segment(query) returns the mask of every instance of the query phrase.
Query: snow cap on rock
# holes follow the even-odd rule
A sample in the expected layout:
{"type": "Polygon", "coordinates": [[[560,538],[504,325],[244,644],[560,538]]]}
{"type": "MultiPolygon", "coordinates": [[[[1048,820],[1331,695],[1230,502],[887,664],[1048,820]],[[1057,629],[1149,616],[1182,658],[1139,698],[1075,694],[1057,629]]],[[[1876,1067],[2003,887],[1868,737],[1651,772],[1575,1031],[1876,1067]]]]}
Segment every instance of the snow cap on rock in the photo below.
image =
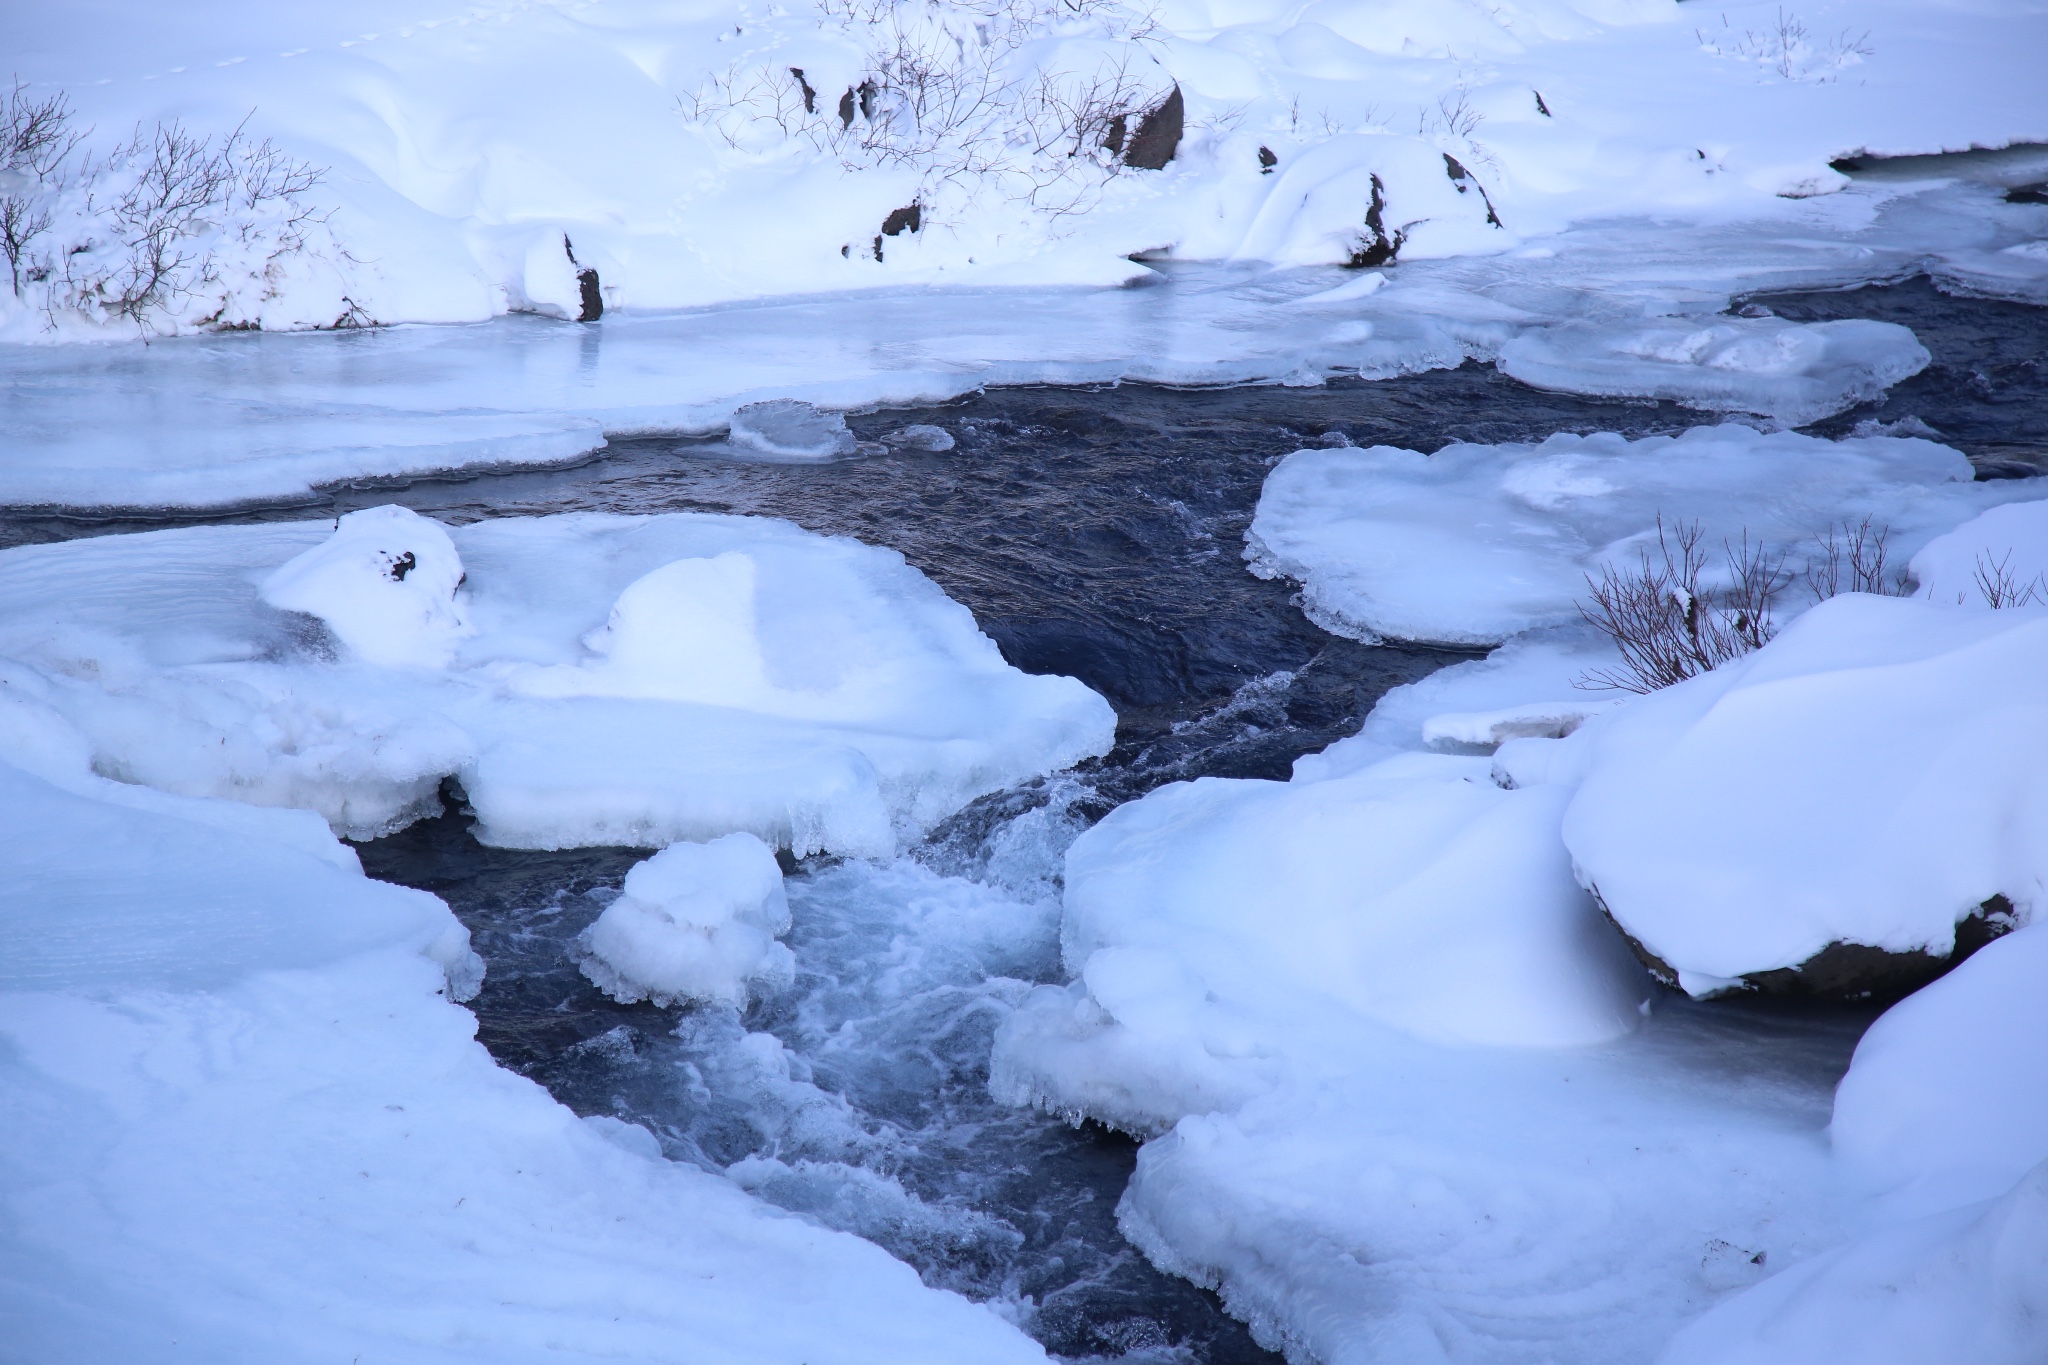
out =
{"type": "Polygon", "coordinates": [[[388,504],[339,517],[333,537],[280,566],[261,585],[261,597],[272,606],[319,617],[348,651],[364,662],[387,667],[441,668],[450,664],[460,640],[471,633],[457,590],[465,577],[462,562],[445,528],[403,507],[388,504]]]}
{"type": "Polygon", "coordinates": [[[788,979],[794,967],[791,953],[774,937],[789,928],[790,914],[778,863],[771,848],[751,833],[733,833],[706,843],[676,843],[630,870],[622,894],[578,939],[586,955],[581,969],[603,992],[626,1004],[650,999],[662,1007],[683,1000],[744,1007],[750,981],[788,979]]]}

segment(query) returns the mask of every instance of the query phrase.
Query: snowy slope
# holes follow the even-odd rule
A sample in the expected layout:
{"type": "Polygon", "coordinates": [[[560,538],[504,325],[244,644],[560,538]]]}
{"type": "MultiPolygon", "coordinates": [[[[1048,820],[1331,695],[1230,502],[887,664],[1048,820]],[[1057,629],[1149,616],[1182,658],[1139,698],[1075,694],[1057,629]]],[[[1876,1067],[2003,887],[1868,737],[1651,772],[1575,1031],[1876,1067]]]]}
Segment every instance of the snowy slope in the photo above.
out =
{"type": "MultiPolygon", "coordinates": [[[[1412,258],[1501,250],[1594,216],[1781,217],[1787,199],[1841,188],[1829,159],[2048,140],[2034,57],[2048,42],[2048,17],[2030,3],[1677,4],[1672,0],[1317,0],[1174,0],[1154,8],[1030,3],[759,5],[740,0],[499,0],[464,6],[365,0],[311,7],[95,0],[10,14],[10,66],[35,94],[67,92],[102,155],[136,126],[174,118],[215,137],[239,125],[329,173],[307,201],[330,213],[332,241],[207,296],[265,327],[480,319],[510,308],[573,316],[582,304],[577,269],[596,268],[611,306],[672,307],[771,294],[935,281],[1114,283],[1142,273],[1130,252],[1304,263],[1341,261],[1376,236],[1364,223],[1379,177],[1382,233],[1412,258]],[[1104,146],[1112,111],[1130,125],[1178,87],[1187,119],[1177,158],[1161,171],[1121,168],[1104,146]],[[920,225],[882,239],[889,214],[915,204],[920,225]],[[843,94],[869,81],[875,93],[840,116],[843,94]]],[[[8,334],[38,335],[44,320],[17,306],[8,334]]],[[[209,309],[165,310],[161,326],[194,325],[209,309]]]]}

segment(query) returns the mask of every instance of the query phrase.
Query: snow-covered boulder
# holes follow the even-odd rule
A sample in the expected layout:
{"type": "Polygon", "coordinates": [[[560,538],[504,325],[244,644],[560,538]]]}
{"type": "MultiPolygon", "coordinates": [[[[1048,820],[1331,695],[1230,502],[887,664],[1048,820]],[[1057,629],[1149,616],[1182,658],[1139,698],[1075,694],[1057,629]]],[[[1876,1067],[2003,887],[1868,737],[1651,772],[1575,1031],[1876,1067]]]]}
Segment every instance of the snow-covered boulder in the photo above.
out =
{"type": "MultiPolygon", "coordinates": [[[[1109,705],[1074,679],[1026,675],[1011,667],[966,611],[894,553],[760,518],[691,515],[506,518],[445,530],[401,515],[368,524],[409,529],[406,543],[339,541],[326,523],[202,527],[21,548],[0,553],[0,649],[40,680],[48,703],[87,736],[98,770],[165,790],[316,810],[351,837],[375,837],[439,809],[443,779],[459,778],[487,841],[520,848],[615,844],[652,848],[744,831],[792,850],[882,855],[981,794],[1108,749],[1115,722],[1109,705]],[[426,563],[448,585],[467,567],[460,603],[470,627],[441,668],[381,666],[262,601],[256,585],[310,550],[305,580],[333,588],[318,600],[363,639],[418,603],[404,594],[426,563]],[[401,581],[388,575],[407,552],[416,563],[401,581]],[[426,527],[454,548],[427,547],[426,527]]],[[[406,637],[448,647],[450,631],[406,637]]]]}
{"type": "Polygon", "coordinates": [[[1162,788],[1117,810],[1078,839],[1067,856],[1062,945],[1074,988],[1041,987],[1003,1029],[992,1086],[1012,1102],[1032,1100],[1145,1133],[1256,1093],[1285,1070],[1285,1058],[1303,1044],[1287,1031],[1304,999],[1432,1041],[1557,1047],[1617,1037],[1636,1025],[1644,981],[1576,884],[1556,833],[1563,790],[1502,791],[1481,759],[1410,754],[1342,779],[1285,783],[1207,778],[1162,788]]]}
{"type": "Polygon", "coordinates": [[[1581,878],[1662,977],[1698,996],[1747,986],[1852,998],[1911,989],[1990,937],[2039,911],[2048,879],[2048,609],[1971,612],[1918,600],[1847,594],[1816,605],[1758,652],[1642,699],[1586,726],[1572,742],[1589,745],[1585,779],[1564,816],[1563,834],[1581,878]]]}
{"type": "Polygon", "coordinates": [[[734,833],[704,844],[676,843],[629,870],[622,893],[579,938],[583,973],[606,994],[626,1004],[648,999],[663,1007],[680,1000],[745,1007],[751,982],[788,981],[794,960],[776,937],[790,926],[790,913],[774,851],[752,834],[734,833]]]}
{"type": "Polygon", "coordinates": [[[262,599],[273,606],[318,617],[351,653],[369,664],[437,668],[451,661],[460,641],[471,632],[457,594],[464,577],[462,561],[444,527],[401,506],[382,506],[343,515],[330,539],[283,564],[262,582],[262,599]]]}
{"type": "Polygon", "coordinates": [[[1801,324],[1777,318],[1713,317],[1570,323],[1523,333],[1502,348],[1498,363],[1503,371],[1532,386],[1569,392],[1668,399],[1703,410],[1756,413],[1794,428],[1880,397],[1886,389],[1926,367],[1932,357],[1905,326],[1860,319],[1801,324]]]}
{"type": "Polygon", "coordinates": [[[1429,456],[1396,447],[1309,449],[1290,454],[1269,474],[1244,550],[1254,574],[1302,581],[1304,608],[1317,623],[1336,633],[1367,640],[1382,637],[1472,645],[1497,643],[1522,631],[1576,620],[1588,581],[1605,564],[1627,569],[1655,539],[1658,518],[1699,523],[1705,545],[1717,552],[1723,540],[1763,544],[1796,571],[1830,530],[1866,518],[1890,531],[1889,551],[1899,564],[1934,536],[1996,502],[2042,496],[2036,481],[1975,484],[1969,461],[1953,449],[1920,439],[1877,437],[1831,441],[1728,424],[1630,441],[1616,434],[1556,435],[1538,444],[1450,445],[1429,456]]]}
{"type": "Polygon", "coordinates": [[[1966,1361],[1973,1365],[2035,1365],[2048,1357],[2048,1163],[2042,1163],[1999,1199],[1876,1230],[1839,1249],[1803,1262],[1736,1296],[1684,1328],[1657,1359],[1657,1365],[1806,1365],[1825,1360],[1855,1361],[1860,1365],[1924,1365],[1966,1361]]]}

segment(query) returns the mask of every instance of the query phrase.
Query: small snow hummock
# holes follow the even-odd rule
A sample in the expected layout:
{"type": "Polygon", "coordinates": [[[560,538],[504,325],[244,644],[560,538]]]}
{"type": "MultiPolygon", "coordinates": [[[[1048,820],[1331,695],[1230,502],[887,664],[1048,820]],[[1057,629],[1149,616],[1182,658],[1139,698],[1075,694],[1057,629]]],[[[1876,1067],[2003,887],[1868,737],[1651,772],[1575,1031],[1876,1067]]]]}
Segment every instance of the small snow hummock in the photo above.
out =
{"type": "Polygon", "coordinates": [[[579,938],[583,973],[606,994],[624,1004],[648,1000],[664,1008],[680,1000],[745,1008],[751,982],[788,981],[793,971],[793,956],[775,937],[789,928],[790,912],[774,851],[752,834],[734,833],[706,843],[676,843],[630,869],[622,893],[579,938]]]}
{"type": "Polygon", "coordinates": [[[387,505],[346,514],[337,520],[333,537],[281,565],[262,582],[261,595],[270,605],[319,617],[351,654],[370,664],[395,667],[441,668],[451,662],[461,639],[472,633],[457,593],[464,577],[462,562],[445,528],[403,507],[387,505]]]}
{"type": "Polygon", "coordinates": [[[858,445],[842,414],[825,411],[800,400],[783,398],[746,404],[735,410],[730,421],[729,438],[732,444],[770,459],[797,462],[825,462],[853,454],[858,445]]]}
{"type": "Polygon", "coordinates": [[[1563,836],[1581,876],[1620,926],[1688,992],[1708,996],[1768,972],[1786,989],[1835,990],[1823,978],[1837,969],[1813,959],[1834,944],[1858,946],[1920,962],[1923,981],[1958,951],[1958,923],[1982,914],[1988,921],[2040,903],[2048,872],[2048,608],[1974,612],[1914,599],[1846,593],[1813,607],[1757,652],[1628,704],[1562,743],[1591,745],[1585,780],[1564,817],[1563,836]]]}
{"type": "Polygon", "coordinates": [[[1632,441],[1615,434],[1556,435],[1538,444],[1450,445],[1430,455],[1393,447],[1310,449],[1289,454],[1268,477],[1244,551],[1256,574],[1302,581],[1304,609],[1320,626],[1357,639],[1392,638],[1459,644],[1496,644],[1522,631],[1578,620],[1578,604],[1602,566],[1629,567],[1657,535],[1658,518],[1698,524],[1708,547],[1747,539],[1780,556],[1795,575],[1831,532],[1866,518],[1887,530],[1893,563],[1902,563],[1933,536],[1994,503],[2042,496],[2039,481],[1978,482],[1961,452],[1917,438],[1877,437],[1825,440],[1792,433],[1763,433],[1732,423],[1632,441]]]}
{"type": "Polygon", "coordinates": [[[2027,602],[2048,607],[2048,499],[1999,506],[1931,541],[1912,557],[1909,569],[1921,595],[1934,602],[1981,608],[2027,602]],[[2006,600],[1995,603],[1987,599],[1999,592],[2006,600]]]}

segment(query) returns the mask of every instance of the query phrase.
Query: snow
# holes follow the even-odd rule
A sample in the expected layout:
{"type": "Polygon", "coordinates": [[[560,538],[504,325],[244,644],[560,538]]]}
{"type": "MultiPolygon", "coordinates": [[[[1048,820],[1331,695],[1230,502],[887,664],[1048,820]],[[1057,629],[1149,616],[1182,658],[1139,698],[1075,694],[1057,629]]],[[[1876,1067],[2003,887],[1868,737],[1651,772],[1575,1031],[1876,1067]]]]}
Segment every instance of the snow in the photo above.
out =
{"type": "Polygon", "coordinates": [[[2022,597],[2032,588],[2032,601],[2048,605],[2048,500],[2036,500],[1994,508],[1928,543],[1911,559],[1910,570],[1921,595],[1933,601],[1986,608],[1984,584],[2001,578],[2022,597]]]}
{"type": "Polygon", "coordinates": [[[0,878],[10,889],[0,921],[0,1078],[9,1117],[0,1140],[0,1300],[14,1353],[35,1360],[279,1362],[355,1358],[410,1362],[671,1359],[679,1341],[704,1362],[1033,1361],[1043,1353],[989,1311],[922,1286],[911,1271],[870,1244],[778,1214],[718,1178],[600,1132],[490,1060],[474,1039],[475,1019],[447,998],[477,985],[466,933],[434,896],[364,879],[350,854],[306,814],[125,788],[85,769],[85,741],[11,683],[0,695],[10,761],[34,739],[38,772],[0,760],[0,878]]]}
{"type": "MultiPolygon", "coordinates": [[[[1901,1],[1818,0],[1790,14],[1756,0],[1705,13],[1665,0],[1526,0],[1503,6],[1413,0],[1329,0],[1304,10],[1253,0],[1178,0],[1146,14],[1120,5],[978,7],[973,12],[886,6],[886,22],[802,5],[769,12],[731,0],[681,10],[649,0],[480,5],[437,13],[383,0],[250,13],[236,0],[205,0],[170,13],[135,0],[111,0],[88,11],[49,6],[19,19],[13,65],[35,94],[67,91],[102,154],[135,124],[176,117],[215,137],[241,124],[329,173],[309,194],[334,245],[276,260],[224,231],[218,279],[156,321],[188,329],[208,317],[301,327],[345,320],[474,321],[514,308],[571,318],[582,308],[578,271],[596,269],[608,307],[658,308],[909,283],[1113,284],[1141,273],[1131,254],[1338,263],[1358,247],[1378,176],[1384,227],[1409,259],[1512,250],[1576,222],[1631,214],[1768,221],[1847,192],[1830,159],[2048,141],[2030,56],[2043,45],[2042,16],[2019,2],[1934,10],[1901,1]],[[1185,100],[1186,134],[1164,171],[1117,169],[1102,128],[1073,120],[1091,95],[1138,113],[1175,88],[1185,100]],[[994,92],[961,119],[908,120],[913,103],[945,104],[889,60],[891,32],[945,82],[994,92]],[[840,121],[841,95],[867,78],[878,86],[840,121]],[[889,214],[916,205],[919,226],[884,237],[889,214]]],[[[32,336],[46,323],[37,308],[12,306],[11,329],[32,336]]]]}
{"type": "Polygon", "coordinates": [[[484,522],[445,530],[395,509],[327,522],[193,528],[18,549],[0,555],[0,655],[17,661],[47,703],[88,736],[97,770],[161,790],[318,810],[338,832],[372,837],[439,809],[442,779],[457,776],[479,818],[478,837],[504,846],[663,845],[744,831],[791,850],[884,854],[981,794],[1108,749],[1114,721],[1108,705],[1076,681],[1014,671],[963,610],[892,552],[808,534],[784,523],[742,517],[577,515],[484,522]],[[281,582],[314,592],[325,618],[275,609],[258,592],[281,582]],[[353,633],[395,656],[382,661],[334,643],[353,633]],[[396,582],[379,565],[410,552],[418,567],[396,582]],[[446,667],[427,667],[422,642],[455,652],[446,667]],[[474,632],[453,641],[458,617],[474,632]],[[439,595],[468,572],[452,600],[439,595]]]}
{"type": "Polygon", "coordinates": [[[1846,594],[1813,606],[1760,651],[1634,702],[1561,743],[1588,745],[1586,776],[1564,817],[1563,835],[1579,874],[1625,931],[1674,970],[1686,990],[1708,995],[1751,973],[1799,966],[1834,941],[1945,957],[1955,945],[1956,923],[2004,895],[2024,918],[2042,903],[2048,883],[2048,711],[2038,681],[2048,660],[2048,612],[2035,608],[1976,613],[1919,600],[1846,594]]]}
{"type": "Polygon", "coordinates": [[[581,969],[604,993],[625,1004],[650,999],[662,1007],[684,999],[744,1008],[752,981],[787,981],[793,970],[791,955],[775,938],[790,927],[789,909],[774,851],[751,834],[733,833],[703,844],[677,843],[629,870],[622,893],[582,935],[578,945],[588,954],[581,969]]]}
{"type": "Polygon", "coordinates": [[[1935,1209],[1996,1196],[2048,1158],[2048,1015],[2039,986],[2048,952],[2048,924],[2034,923],[1986,945],[1951,973],[1894,1006],[1864,1036],[1837,1093],[1832,1131],[1835,1150],[1870,1184],[1885,1191],[1901,1206],[1935,1209]]]}
{"type": "Polygon", "coordinates": [[[2042,1358],[2044,1318],[2048,1318],[2048,1163],[2043,1163],[2001,1198],[1872,1233],[1777,1276],[1690,1323],[1658,1358],[1658,1365],[1770,1365],[1838,1358],[1888,1365],[1955,1359],[1994,1365],[2024,1365],[2042,1358]]]}
{"type": "Polygon", "coordinates": [[[2038,480],[1973,483],[1970,465],[1956,450],[1917,438],[1873,436],[1829,440],[1729,423],[1632,441],[1611,433],[1555,435],[1538,444],[1452,444],[1430,456],[1394,447],[1311,449],[1292,453],[1269,474],[1247,542],[1246,557],[1260,576],[1297,578],[1310,619],[1337,633],[1368,640],[1383,637],[1461,644],[1493,644],[1525,631],[1572,621],[1602,565],[1627,569],[1655,539],[1658,521],[1698,523],[1710,548],[1747,538],[1781,556],[1794,573],[1819,550],[1821,537],[1866,518],[1889,530],[1892,561],[1903,562],[1933,537],[1995,502],[2041,496],[2038,480]]]}

